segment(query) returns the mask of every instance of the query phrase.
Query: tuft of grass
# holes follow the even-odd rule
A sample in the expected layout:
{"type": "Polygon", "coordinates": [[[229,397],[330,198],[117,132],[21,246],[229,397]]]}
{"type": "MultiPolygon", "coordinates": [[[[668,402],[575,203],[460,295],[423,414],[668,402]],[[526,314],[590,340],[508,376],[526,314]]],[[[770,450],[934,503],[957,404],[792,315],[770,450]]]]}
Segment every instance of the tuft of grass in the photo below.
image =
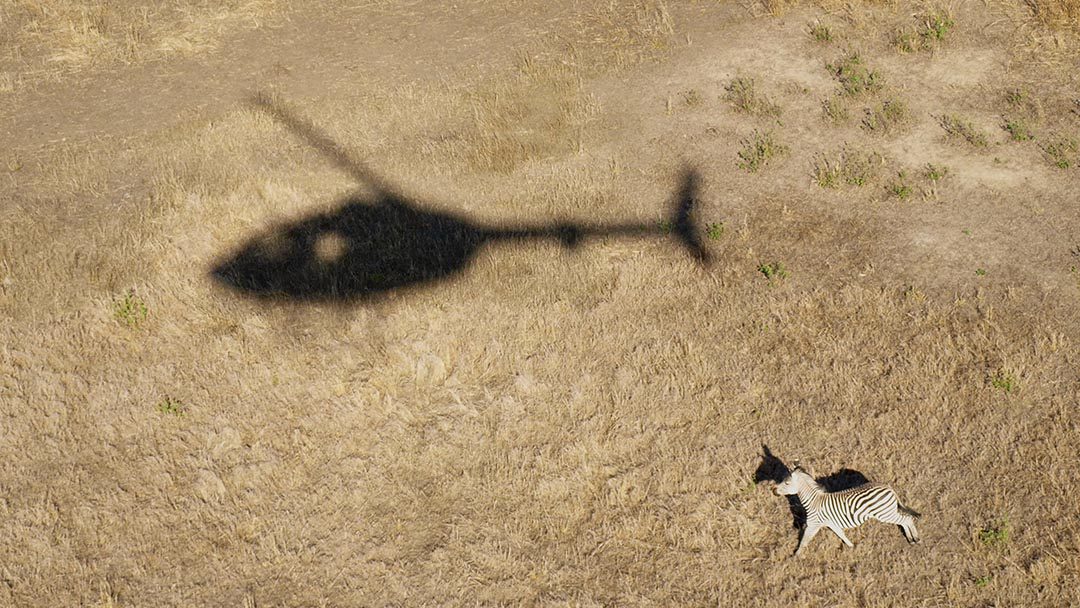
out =
{"type": "Polygon", "coordinates": [[[1045,143],[1042,147],[1043,152],[1050,163],[1055,166],[1062,169],[1067,169],[1074,166],[1080,165],[1080,144],[1074,139],[1062,136],[1056,136],[1045,143]]]}
{"type": "Polygon", "coordinates": [[[849,117],[849,112],[846,106],[839,97],[831,97],[824,100],[822,103],[823,112],[826,119],[834,123],[839,123],[846,122],[849,117]]]}
{"type": "Polygon", "coordinates": [[[926,178],[932,182],[936,183],[944,179],[949,173],[948,167],[941,165],[936,165],[929,163],[925,166],[924,174],[926,178]]]}
{"type": "Polygon", "coordinates": [[[1029,7],[1036,18],[1045,25],[1055,28],[1080,32],[1080,3],[1076,0],[1024,0],[1023,4],[1029,7]]]}
{"type": "Polygon", "coordinates": [[[989,575],[979,577],[974,580],[974,584],[978,587],[982,588],[987,586],[993,581],[993,577],[989,575]]]}
{"type": "Polygon", "coordinates": [[[170,396],[167,395],[156,404],[156,409],[163,414],[178,416],[182,416],[186,410],[186,405],[181,401],[170,396]]]}
{"type": "Polygon", "coordinates": [[[988,525],[979,531],[977,536],[980,543],[987,547],[992,547],[1001,546],[1007,544],[1009,540],[1009,526],[1007,520],[1001,520],[1001,521],[988,525]]]}
{"type": "Polygon", "coordinates": [[[696,89],[691,89],[682,93],[682,96],[684,104],[689,107],[696,107],[702,105],[704,102],[704,98],[700,91],[696,89]]]}
{"type": "Polygon", "coordinates": [[[901,53],[910,53],[915,52],[921,49],[920,39],[916,33],[908,29],[902,29],[895,34],[893,39],[893,43],[901,53]]]}
{"type": "Polygon", "coordinates": [[[912,188],[907,182],[907,176],[905,171],[899,171],[895,180],[889,183],[887,187],[889,192],[894,196],[901,200],[905,200],[911,196],[913,192],[912,188]]]}
{"type": "Polygon", "coordinates": [[[844,95],[855,97],[875,93],[881,90],[884,85],[884,80],[879,73],[866,67],[860,54],[852,51],[835,62],[825,65],[829,71],[838,81],[844,95]]]}
{"type": "Polygon", "coordinates": [[[902,28],[894,36],[893,43],[900,52],[907,53],[920,51],[931,50],[938,44],[945,40],[949,32],[955,25],[955,21],[947,10],[935,9],[918,16],[918,24],[913,28],[902,28]]]}
{"type": "Polygon", "coordinates": [[[778,116],[781,111],[780,107],[762,95],[757,92],[754,79],[747,77],[737,77],[725,87],[725,98],[734,106],[737,111],[752,114],[770,116],[778,116]]]}
{"type": "Polygon", "coordinates": [[[1009,133],[1011,141],[1027,141],[1035,138],[1026,122],[1022,119],[1006,119],[1003,127],[1005,131],[1009,133]]]}
{"type": "Polygon", "coordinates": [[[828,43],[834,41],[834,34],[828,26],[820,23],[821,22],[815,22],[810,24],[809,31],[811,37],[818,43],[828,43]]]}
{"type": "Polygon", "coordinates": [[[910,118],[910,111],[904,101],[889,99],[884,101],[876,108],[866,110],[866,115],[862,122],[863,128],[869,131],[882,134],[896,131],[908,122],[910,118]]]}
{"type": "Polygon", "coordinates": [[[814,162],[813,171],[813,176],[815,183],[824,188],[836,188],[844,184],[855,186],[862,186],[868,183],[876,173],[876,167],[881,161],[880,155],[876,153],[867,154],[852,150],[846,146],[834,155],[820,154],[814,162]]]}
{"type": "Polygon", "coordinates": [[[1016,377],[1010,372],[1004,369],[999,369],[990,379],[990,383],[993,388],[1002,390],[1006,393],[1011,393],[1019,387],[1016,377]]]}
{"type": "Polygon", "coordinates": [[[786,279],[789,275],[788,270],[782,262],[777,261],[767,264],[761,264],[758,269],[767,279],[771,281],[775,279],[786,279]]]}
{"type": "Polygon", "coordinates": [[[985,276],[987,275],[987,271],[985,269],[981,268],[977,268],[974,273],[978,276],[985,276]]]}
{"type": "Polygon", "coordinates": [[[986,147],[989,142],[986,134],[977,128],[972,122],[952,113],[951,115],[944,115],[939,118],[939,123],[946,133],[947,137],[954,140],[962,140],[975,147],[986,147]]]}
{"type": "Polygon", "coordinates": [[[706,236],[711,240],[719,240],[723,235],[725,230],[725,226],[724,222],[715,222],[707,225],[706,228],[706,236]]]}
{"type": "Polygon", "coordinates": [[[950,30],[954,27],[955,23],[952,17],[946,10],[936,9],[928,12],[921,16],[920,21],[919,37],[925,41],[943,41],[950,30]]]}
{"type": "Polygon", "coordinates": [[[132,328],[138,327],[147,317],[148,309],[144,300],[132,291],[128,291],[123,298],[114,301],[113,308],[113,315],[116,320],[125,325],[132,328]]]}
{"type": "Polygon", "coordinates": [[[771,132],[754,131],[750,136],[742,141],[743,148],[738,152],[739,162],[739,167],[751,172],[756,172],[777,157],[787,153],[787,147],[778,141],[771,132]]]}

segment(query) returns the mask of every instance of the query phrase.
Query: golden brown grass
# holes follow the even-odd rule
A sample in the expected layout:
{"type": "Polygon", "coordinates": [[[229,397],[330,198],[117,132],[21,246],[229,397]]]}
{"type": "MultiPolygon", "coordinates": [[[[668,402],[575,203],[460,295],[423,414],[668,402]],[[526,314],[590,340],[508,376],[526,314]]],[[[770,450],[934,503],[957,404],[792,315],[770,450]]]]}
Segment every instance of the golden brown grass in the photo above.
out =
{"type": "MultiPolygon", "coordinates": [[[[660,220],[685,160],[701,167],[700,223],[730,226],[707,240],[718,263],[704,269],[666,238],[594,240],[568,251],[555,242],[492,245],[451,279],[357,306],[250,301],[213,283],[206,275],[213,262],[259,231],[325,210],[368,192],[272,117],[246,106],[123,141],[90,139],[8,162],[0,232],[0,605],[583,605],[1067,605],[1080,601],[1080,532],[1076,485],[1078,288],[1068,271],[1077,219],[1068,175],[1012,159],[1021,186],[979,183],[978,149],[951,155],[947,205],[881,203],[871,188],[843,188],[830,200],[805,179],[806,162],[836,145],[822,138],[816,105],[837,83],[780,100],[789,109],[776,131],[796,158],[753,174],[736,169],[739,136],[703,138],[695,112],[665,115],[663,81],[717,100],[727,80],[694,71],[721,54],[722,45],[633,67],[679,40],[681,23],[674,3],[643,3],[624,21],[605,11],[577,37],[502,70],[441,82],[403,84],[288,101],[342,147],[427,207],[494,224],[569,218],[598,222],[660,220]],[[785,460],[800,457],[822,475],[847,467],[894,486],[922,516],[923,545],[909,548],[893,527],[869,525],[853,533],[853,551],[824,536],[801,562],[788,559],[797,537],[786,502],[754,480],[764,443],[785,460]],[[597,30],[623,42],[622,52],[590,48],[597,30]],[[572,43],[584,68],[563,62],[564,43],[572,43]],[[1042,205],[1039,213],[1014,204],[1020,193],[1042,205]],[[768,278],[759,269],[783,265],[787,276],[768,278]]],[[[926,95],[910,90],[910,146],[948,155],[924,98],[962,102],[944,87],[926,95]]],[[[777,54],[815,52],[776,20],[733,24],[777,54]]],[[[917,66],[890,70],[890,82],[916,82],[917,66]]],[[[705,122],[740,133],[734,112],[705,122]]],[[[872,137],[853,125],[844,136],[872,137]]],[[[890,146],[887,132],[868,143],[890,146]]]]}
{"type": "Polygon", "coordinates": [[[82,0],[1,0],[0,5],[0,36],[5,42],[0,52],[0,92],[47,79],[54,79],[61,74],[82,71],[91,67],[106,67],[119,63],[131,63],[202,52],[215,48],[225,34],[234,29],[259,27],[275,17],[282,10],[278,0],[228,0],[213,2],[193,0],[170,0],[163,2],[93,2],[82,0]]]}
{"type": "Polygon", "coordinates": [[[1080,1],[1074,0],[1024,0],[1024,4],[1030,8],[1037,19],[1048,25],[1080,31],[1080,1]]]}

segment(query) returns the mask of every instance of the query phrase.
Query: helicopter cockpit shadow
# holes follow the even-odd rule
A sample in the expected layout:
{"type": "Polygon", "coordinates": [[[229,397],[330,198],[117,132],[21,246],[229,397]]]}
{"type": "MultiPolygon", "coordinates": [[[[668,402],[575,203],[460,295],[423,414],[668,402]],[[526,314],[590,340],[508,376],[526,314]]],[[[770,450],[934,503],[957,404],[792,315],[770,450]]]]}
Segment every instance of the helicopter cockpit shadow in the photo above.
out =
{"type": "Polygon", "coordinates": [[[653,223],[598,224],[558,221],[542,225],[508,226],[485,225],[462,216],[433,211],[395,191],[312,124],[265,96],[255,96],[252,102],[374,191],[375,195],[348,199],[335,211],[315,214],[256,236],[213,266],[211,278],[237,291],[260,298],[340,302],[361,301],[403,289],[435,283],[464,270],[481,246],[495,242],[551,239],[570,249],[579,247],[586,239],[609,236],[639,236],[671,234],[696,259],[706,265],[710,259],[702,244],[693,217],[699,178],[695,170],[684,171],[667,219],[653,223]]]}

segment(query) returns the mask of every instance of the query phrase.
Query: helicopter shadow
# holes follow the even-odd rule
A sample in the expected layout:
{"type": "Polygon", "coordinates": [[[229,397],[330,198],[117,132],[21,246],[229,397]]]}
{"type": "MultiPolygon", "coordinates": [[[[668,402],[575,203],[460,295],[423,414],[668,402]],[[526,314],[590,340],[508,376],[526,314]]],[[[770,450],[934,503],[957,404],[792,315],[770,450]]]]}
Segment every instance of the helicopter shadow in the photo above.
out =
{"type": "MultiPolygon", "coordinates": [[[[754,474],[754,483],[759,484],[770,482],[778,484],[784,481],[792,471],[784,462],[773,454],[766,444],[762,444],[762,459],[754,474]]],[[[816,481],[828,492],[836,492],[860,486],[870,482],[868,478],[859,471],[845,468],[824,477],[814,477],[816,481]]],[[[806,521],[806,513],[796,495],[786,495],[792,517],[792,526],[797,529],[802,529],[806,521]]]]}
{"type": "Polygon", "coordinates": [[[710,261],[693,218],[700,176],[693,169],[684,170],[665,219],[652,223],[599,223],[562,221],[533,225],[487,225],[462,215],[432,211],[420,202],[405,197],[311,123],[267,96],[255,95],[251,105],[264,111],[375,193],[369,196],[348,198],[334,211],[315,214],[259,234],[214,264],[210,274],[215,281],[243,294],[264,299],[337,302],[361,302],[399,291],[438,283],[465,270],[481,247],[497,242],[556,241],[567,249],[577,249],[589,239],[608,237],[672,236],[695,259],[704,265],[710,261]]]}

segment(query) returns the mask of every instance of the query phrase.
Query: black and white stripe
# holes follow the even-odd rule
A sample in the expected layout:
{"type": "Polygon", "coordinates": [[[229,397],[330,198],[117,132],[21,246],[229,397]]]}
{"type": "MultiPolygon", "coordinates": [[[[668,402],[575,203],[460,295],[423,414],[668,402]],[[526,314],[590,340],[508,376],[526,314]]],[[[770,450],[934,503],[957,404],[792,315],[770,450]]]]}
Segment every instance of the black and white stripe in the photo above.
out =
{"type": "Polygon", "coordinates": [[[854,545],[845,535],[844,530],[856,527],[871,519],[899,525],[908,541],[916,544],[920,539],[915,524],[918,514],[900,505],[895,492],[888,485],[869,483],[857,487],[837,492],[828,492],[815,481],[813,477],[797,466],[776,489],[776,493],[782,495],[797,495],[806,513],[806,524],[795,555],[799,555],[811,539],[823,528],[829,528],[849,547],[854,545]]]}

